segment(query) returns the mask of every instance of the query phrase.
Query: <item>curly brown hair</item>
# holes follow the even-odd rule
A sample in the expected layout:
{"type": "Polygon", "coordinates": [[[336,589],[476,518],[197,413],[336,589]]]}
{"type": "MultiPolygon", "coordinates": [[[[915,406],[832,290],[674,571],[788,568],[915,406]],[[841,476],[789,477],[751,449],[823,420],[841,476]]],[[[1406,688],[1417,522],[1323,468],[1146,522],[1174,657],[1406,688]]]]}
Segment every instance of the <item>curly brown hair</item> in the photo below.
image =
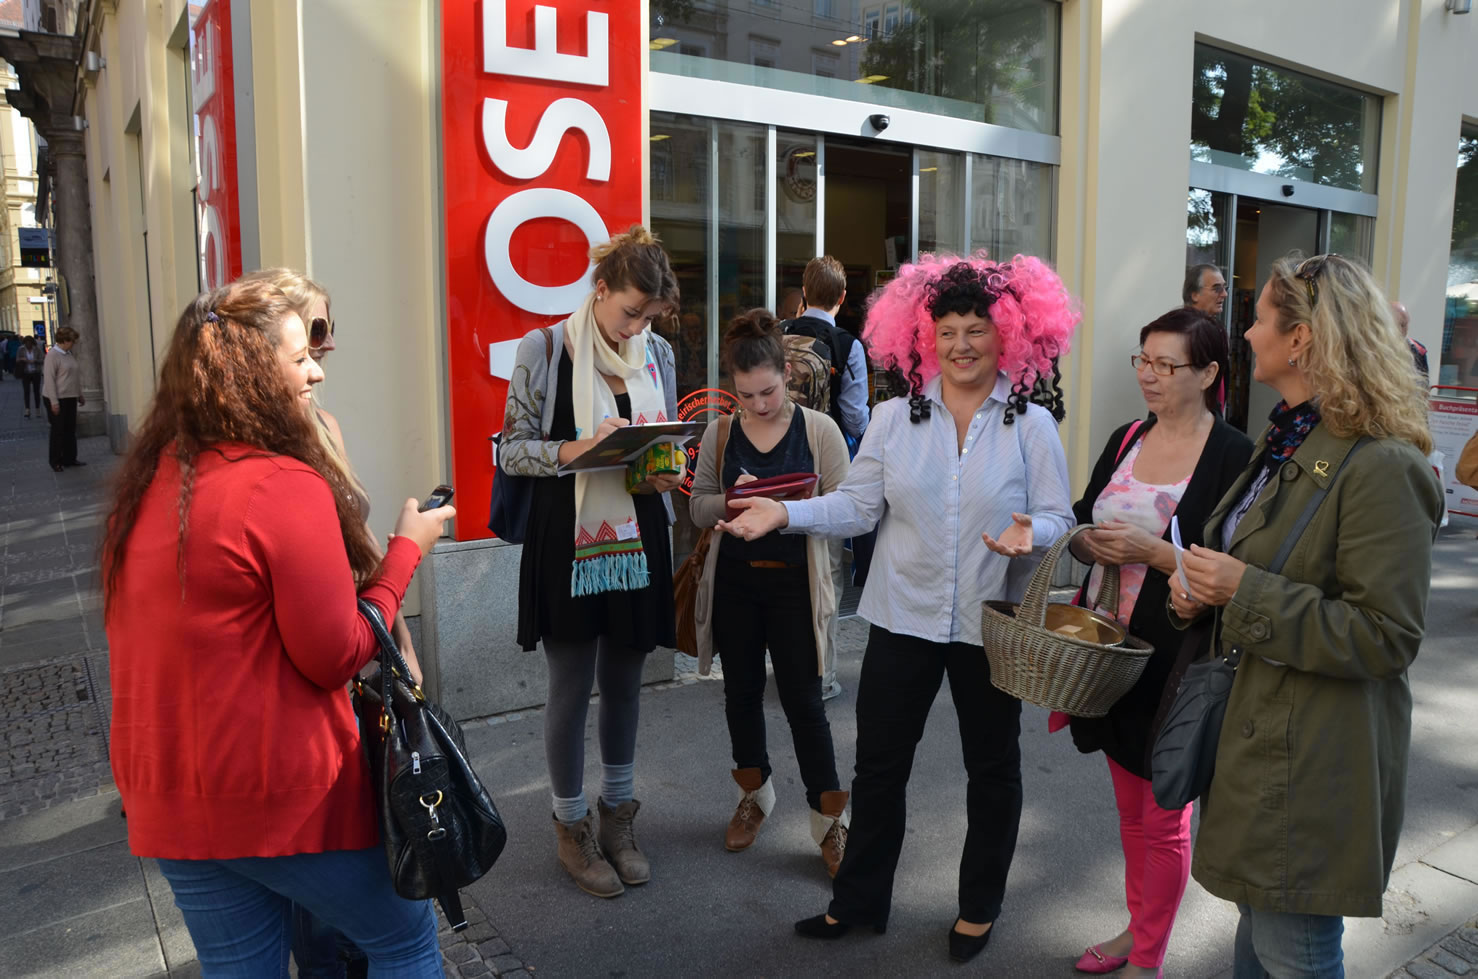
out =
{"type": "Polygon", "coordinates": [[[121,467],[105,529],[102,549],[106,614],[119,585],[129,533],[165,452],[172,454],[180,466],[178,570],[182,589],[185,581],[184,543],[197,456],[225,442],[254,447],[262,455],[280,455],[299,460],[321,474],[331,489],[350,565],[360,584],[373,579],[380,563],[350,484],[321,444],[311,420],[285,382],[276,349],[284,320],[295,312],[281,290],[262,282],[239,282],[196,297],[181,314],[163,361],[155,397],[121,467]]]}

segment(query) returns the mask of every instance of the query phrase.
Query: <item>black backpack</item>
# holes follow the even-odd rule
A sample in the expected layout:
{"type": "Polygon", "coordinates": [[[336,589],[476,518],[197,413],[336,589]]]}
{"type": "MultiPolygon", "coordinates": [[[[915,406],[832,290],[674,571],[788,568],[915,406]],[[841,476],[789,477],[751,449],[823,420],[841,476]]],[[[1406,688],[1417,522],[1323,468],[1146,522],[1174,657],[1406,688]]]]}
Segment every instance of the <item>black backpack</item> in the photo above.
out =
{"type": "Polygon", "coordinates": [[[826,349],[830,355],[830,396],[826,411],[844,432],[840,402],[840,395],[844,376],[848,373],[848,363],[852,345],[858,342],[852,334],[817,317],[801,316],[780,323],[782,333],[788,336],[804,336],[814,338],[816,342],[812,347],[826,349]]]}

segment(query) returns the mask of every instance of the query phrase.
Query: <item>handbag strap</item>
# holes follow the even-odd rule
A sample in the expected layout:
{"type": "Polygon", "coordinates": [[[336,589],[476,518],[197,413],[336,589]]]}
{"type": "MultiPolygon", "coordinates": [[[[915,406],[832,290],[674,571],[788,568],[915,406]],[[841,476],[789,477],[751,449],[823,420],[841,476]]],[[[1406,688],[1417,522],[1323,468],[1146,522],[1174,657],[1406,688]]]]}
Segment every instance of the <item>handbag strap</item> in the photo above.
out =
{"type": "Polygon", "coordinates": [[[1366,436],[1359,439],[1350,449],[1333,473],[1323,486],[1316,489],[1299,518],[1284,540],[1268,570],[1274,574],[1279,574],[1295,546],[1328,495],[1339,473],[1353,456],[1366,444],[1372,440],[1366,436]]]}
{"type": "Polygon", "coordinates": [[[1141,419],[1136,419],[1129,427],[1122,441],[1116,456],[1116,464],[1121,462],[1128,448],[1132,443],[1137,433],[1145,422],[1141,419]]]}
{"type": "Polygon", "coordinates": [[[414,682],[410,671],[378,607],[361,597],[357,601],[359,612],[368,622],[380,648],[381,685],[383,710],[382,725],[388,720],[393,707],[391,686],[392,677],[401,679],[419,702],[425,700],[424,696],[419,686],[414,682]]]}

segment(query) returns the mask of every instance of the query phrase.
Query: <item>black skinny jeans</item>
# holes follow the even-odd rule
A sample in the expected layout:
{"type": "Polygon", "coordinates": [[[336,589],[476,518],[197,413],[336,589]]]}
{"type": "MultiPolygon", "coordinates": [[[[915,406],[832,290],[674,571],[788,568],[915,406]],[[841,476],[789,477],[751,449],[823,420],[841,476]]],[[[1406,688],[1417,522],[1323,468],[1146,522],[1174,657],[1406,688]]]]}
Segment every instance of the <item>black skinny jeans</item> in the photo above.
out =
{"type": "Polygon", "coordinates": [[[32,410],[34,399],[34,408],[42,410],[47,410],[41,395],[43,377],[39,374],[21,374],[20,379],[23,386],[23,397],[26,410],[32,410]]]}
{"type": "Polygon", "coordinates": [[[55,415],[51,414],[49,403],[44,409],[51,426],[49,436],[49,460],[52,467],[76,464],[78,450],[76,437],[78,398],[58,398],[59,413],[55,415]]]}
{"type": "Polygon", "coordinates": [[[822,793],[839,789],[831,732],[822,699],[807,568],[759,568],[720,556],[717,560],[712,623],[715,645],[722,660],[726,715],[736,768],[759,768],[766,779],[772,774],[766,744],[764,705],[766,682],[766,646],[773,666],[778,695],[790,727],[808,805],[819,812],[822,793]]]}
{"type": "Polygon", "coordinates": [[[843,862],[835,879],[829,913],[839,921],[863,926],[888,922],[894,878],[905,835],[906,791],[915,753],[931,707],[946,671],[956,708],[967,776],[967,828],[958,876],[959,917],[974,923],[993,922],[999,915],[1016,842],[1023,800],[1019,742],[1021,702],[990,685],[988,662],[981,646],[962,643],[937,643],[872,627],[863,663],[857,698],[857,760],[852,792],[852,820],[843,862]]]}

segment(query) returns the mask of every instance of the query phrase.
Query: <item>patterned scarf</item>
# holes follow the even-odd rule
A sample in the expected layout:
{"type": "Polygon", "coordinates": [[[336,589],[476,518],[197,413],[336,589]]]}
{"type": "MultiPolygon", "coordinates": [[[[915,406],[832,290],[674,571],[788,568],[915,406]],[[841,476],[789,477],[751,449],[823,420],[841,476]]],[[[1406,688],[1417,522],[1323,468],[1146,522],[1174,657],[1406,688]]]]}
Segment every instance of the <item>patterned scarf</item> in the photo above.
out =
{"type": "Polygon", "coordinates": [[[1321,419],[1317,409],[1310,401],[1291,408],[1284,401],[1280,400],[1269,416],[1270,428],[1266,436],[1265,464],[1274,465],[1287,461],[1321,419]]]}
{"type": "MultiPolygon", "coordinates": [[[[575,473],[575,545],[570,593],[576,597],[612,591],[640,590],[649,584],[649,573],[632,498],[625,488],[625,470],[619,469],[575,473]]],[[[666,421],[664,392],[648,343],[649,331],[644,331],[613,350],[605,340],[594,317],[595,296],[592,292],[566,323],[572,357],[572,402],[578,437],[592,437],[604,419],[620,417],[614,394],[600,375],[623,378],[630,400],[633,425],[666,421]]]]}

